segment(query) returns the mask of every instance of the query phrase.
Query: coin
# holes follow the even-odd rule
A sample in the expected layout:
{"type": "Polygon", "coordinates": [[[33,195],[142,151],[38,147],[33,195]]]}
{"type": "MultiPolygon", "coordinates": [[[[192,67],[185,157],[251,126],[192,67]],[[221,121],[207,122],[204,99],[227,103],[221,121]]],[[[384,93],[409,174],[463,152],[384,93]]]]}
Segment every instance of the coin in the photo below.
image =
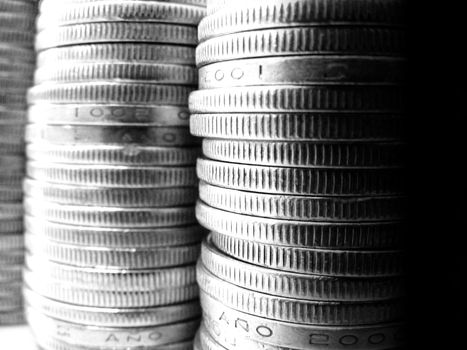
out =
{"type": "Polygon", "coordinates": [[[27,165],[27,172],[28,176],[36,180],[72,185],[102,186],[115,187],[128,187],[143,188],[147,187],[158,188],[164,188],[182,186],[192,186],[197,184],[197,180],[194,167],[152,167],[136,166],[132,167],[111,165],[89,165],[85,167],[78,164],[67,164],[35,162],[30,161],[27,165]]]}
{"type": "Polygon", "coordinates": [[[368,113],[360,112],[356,113],[338,112],[321,112],[290,113],[286,112],[262,113],[195,113],[190,117],[191,131],[195,136],[220,139],[289,141],[340,141],[361,142],[399,140],[403,137],[404,120],[401,114],[379,113],[368,113]]]}
{"type": "Polygon", "coordinates": [[[404,189],[404,172],[398,169],[369,169],[361,168],[343,169],[339,167],[327,168],[304,168],[280,167],[269,167],[221,162],[200,158],[197,164],[197,173],[200,180],[212,185],[225,188],[256,192],[276,194],[317,195],[341,196],[360,195],[375,196],[379,195],[402,194],[404,189]]]}
{"type": "MultiPolygon", "coordinates": [[[[86,288],[90,290],[103,291],[113,291],[150,292],[159,289],[185,286],[194,284],[196,282],[195,275],[195,265],[157,269],[130,270],[128,271],[93,267],[87,268],[65,265],[42,259],[37,256],[26,254],[26,267],[34,273],[35,278],[49,279],[63,282],[66,286],[71,287],[86,288]]],[[[17,270],[11,272],[12,276],[17,276],[13,273],[17,270]]]]}
{"type": "Polygon", "coordinates": [[[45,65],[37,69],[35,73],[35,80],[36,84],[52,82],[59,83],[63,82],[68,83],[101,80],[118,80],[123,82],[127,81],[136,82],[134,81],[167,84],[192,85],[196,85],[198,80],[195,68],[189,66],[183,65],[147,63],[130,63],[113,61],[110,63],[99,63],[91,62],[83,63],[73,62],[69,64],[63,64],[59,67],[52,65],[45,65]]]}
{"type": "Polygon", "coordinates": [[[201,293],[201,302],[203,310],[203,319],[211,334],[215,339],[225,343],[225,339],[237,339],[235,341],[258,342],[280,347],[304,350],[309,349],[311,344],[314,348],[321,350],[332,348],[337,350],[347,349],[351,346],[361,346],[369,350],[382,350],[404,344],[404,323],[389,323],[373,325],[340,327],[316,325],[308,325],[271,320],[261,317],[256,314],[249,314],[235,310],[205,293],[201,293]]]}
{"type": "Polygon", "coordinates": [[[152,347],[183,341],[193,337],[199,324],[198,320],[187,321],[169,325],[165,325],[137,328],[112,328],[94,327],[70,323],[58,320],[41,314],[31,308],[27,308],[26,313],[28,321],[34,333],[38,332],[73,345],[100,347],[104,347],[112,344],[112,349],[127,349],[131,346],[138,346],[143,349],[147,347],[152,347]],[[66,333],[62,332],[61,329],[67,329],[66,333]]]}
{"type": "Polygon", "coordinates": [[[307,196],[270,194],[256,193],[224,188],[213,186],[201,181],[199,189],[200,199],[210,206],[220,209],[240,214],[288,220],[309,221],[340,221],[347,222],[400,220],[404,218],[405,212],[406,198],[397,196],[365,197],[315,197],[307,196]]]}
{"type": "Polygon", "coordinates": [[[24,293],[27,306],[38,311],[36,312],[54,319],[72,323],[84,326],[87,324],[97,327],[113,327],[125,329],[161,326],[177,323],[186,320],[192,320],[198,318],[200,312],[199,301],[194,301],[168,306],[140,308],[122,308],[118,309],[108,308],[100,308],[74,305],[57,301],[43,297],[27,288],[25,288],[24,293]]]}
{"type": "Polygon", "coordinates": [[[399,0],[385,1],[378,0],[349,2],[338,0],[287,0],[262,2],[242,1],[231,2],[223,0],[214,0],[208,3],[208,16],[199,24],[199,39],[206,39],[231,33],[270,28],[288,27],[311,24],[315,25],[332,23],[336,25],[350,24],[367,25],[402,25],[404,14],[403,2],[399,0]]]}
{"type": "Polygon", "coordinates": [[[25,236],[26,246],[27,250],[44,259],[47,259],[59,263],[82,267],[104,267],[108,269],[115,269],[119,270],[132,269],[160,268],[177,266],[189,264],[195,262],[199,254],[200,248],[199,244],[188,245],[184,246],[160,247],[128,248],[111,248],[79,246],[42,240],[37,235],[27,232],[25,236]]]}
{"type": "Polygon", "coordinates": [[[297,27],[270,29],[235,33],[214,38],[200,43],[196,50],[196,61],[199,66],[230,60],[272,56],[321,55],[325,54],[330,55],[337,54],[341,55],[388,56],[397,57],[403,55],[405,47],[405,34],[403,29],[379,27],[343,26],[318,26],[314,27],[297,27]]]}
{"type": "Polygon", "coordinates": [[[120,104],[112,104],[108,102],[104,104],[45,104],[33,105],[29,107],[28,119],[31,123],[57,125],[110,125],[153,126],[187,126],[190,115],[187,107],[180,106],[154,105],[148,104],[142,105],[120,104]]]}
{"type": "Polygon", "coordinates": [[[403,81],[404,70],[404,61],[400,59],[383,57],[379,58],[371,57],[333,56],[314,56],[264,57],[245,60],[246,59],[214,63],[199,68],[199,75],[200,89],[223,88],[241,86],[270,85],[285,85],[292,84],[309,85],[316,84],[333,85],[337,84],[341,85],[386,84],[390,85],[403,81]]]}
{"type": "Polygon", "coordinates": [[[356,250],[326,250],[311,248],[292,247],[252,242],[213,232],[211,236],[214,245],[225,253],[239,260],[274,269],[287,271],[338,277],[373,277],[396,276],[403,274],[404,270],[404,253],[399,250],[382,250],[374,251],[356,250]]]}
{"type": "Polygon", "coordinates": [[[39,32],[36,37],[36,50],[40,52],[49,48],[66,46],[71,45],[90,44],[115,41],[120,42],[140,42],[163,43],[169,43],[193,46],[197,43],[196,27],[161,23],[129,22],[98,22],[92,23],[79,24],[61,27],[59,26],[49,26],[45,29],[39,32]]]}
{"type": "Polygon", "coordinates": [[[189,245],[200,242],[206,231],[198,225],[188,225],[173,227],[166,227],[130,228],[120,227],[112,228],[97,226],[65,225],[65,224],[52,222],[39,218],[25,215],[25,230],[39,236],[43,239],[72,245],[101,247],[112,248],[125,248],[164,247],[189,245]]]}
{"type": "MultiPolygon", "coordinates": [[[[41,350],[98,350],[92,346],[88,347],[77,345],[72,345],[67,343],[63,341],[57,340],[53,338],[45,336],[41,336],[40,334],[35,334],[35,339],[39,346],[41,350]]],[[[142,349],[149,350],[193,350],[193,341],[187,341],[181,343],[171,344],[153,347],[145,347],[142,349]]],[[[103,347],[99,347],[99,350],[110,350],[113,348],[103,347]]]]}
{"type": "Polygon", "coordinates": [[[194,47],[176,45],[151,43],[126,43],[115,42],[111,43],[83,44],[75,46],[69,46],[49,49],[38,53],[37,60],[38,67],[42,67],[45,65],[50,65],[55,63],[68,64],[72,62],[101,62],[118,61],[148,63],[162,63],[177,64],[193,66],[195,62],[195,51],[194,47]]]}
{"type": "Polygon", "coordinates": [[[223,251],[216,248],[212,241],[212,236],[202,243],[202,248],[200,262],[209,272],[225,281],[244,288],[271,295],[306,300],[351,301],[374,301],[402,297],[404,293],[404,282],[402,277],[386,278],[339,278],[335,275],[329,276],[306,274],[295,272],[288,272],[284,270],[274,270],[269,262],[266,267],[245,263],[226,254],[229,250],[223,251]]]}
{"type": "MultiPolygon", "coordinates": [[[[14,234],[1,234],[0,237],[0,254],[4,252],[4,251],[17,250],[24,248],[23,236],[22,235],[14,234]]],[[[3,226],[3,221],[2,224],[3,226]]]]}
{"type": "Polygon", "coordinates": [[[192,25],[196,26],[204,15],[205,11],[202,7],[170,3],[154,3],[146,1],[131,2],[124,0],[109,2],[92,2],[76,4],[71,3],[61,6],[64,3],[56,3],[55,11],[43,11],[38,18],[37,25],[39,30],[45,29],[52,26],[65,26],[83,23],[114,21],[162,22],[192,25]]]}
{"type": "Polygon", "coordinates": [[[30,288],[41,295],[48,298],[75,305],[106,308],[138,308],[162,306],[176,304],[196,299],[198,296],[198,287],[195,283],[186,286],[170,287],[155,289],[148,291],[137,290],[133,291],[123,290],[103,290],[74,285],[75,284],[67,285],[61,281],[48,279],[48,283],[43,283],[44,280],[37,273],[25,270],[23,274],[25,284],[30,288]]]}
{"type": "Polygon", "coordinates": [[[118,83],[110,81],[108,82],[74,83],[60,84],[42,84],[34,87],[29,90],[28,97],[30,104],[41,103],[117,103],[140,104],[152,103],[153,104],[182,105],[186,104],[188,96],[192,89],[185,86],[165,85],[145,83],[118,83]]]}
{"type": "Polygon", "coordinates": [[[262,86],[236,87],[200,90],[193,92],[190,96],[189,104],[191,112],[198,113],[230,113],[234,112],[245,113],[292,112],[307,112],[314,111],[319,112],[324,111],[333,112],[337,111],[344,112],[401,112],[404,106],[403,89],[397,86],[302,86],[283,85],[285,86],[262,86]]]}
{"type": "Polygon", "coordinates": [[[73,225],[94,226],[92,225],[103,226],[109,228],[153,228],[178,226],[192,224],[195,222],[194,208],[190,206],[161,208],[130,208],[108,207],[95,207],[71,205],[64,205],[52,203],[44,203],[30,197],[26,197],[25,202],[25,212],[30,215],[59,223],[73,225]]]}
{"type": "Polygon", "coordinates": [[[171,147],[128,145],[72,145],[48,143],[46,144],[31,143],[27,147],[26,151],[29,159],[40,162],[49,163],[56,163],[96,165],[98,164],[107,165],[162,166],[170,166],[193,165],[200,151],[197,147],[171,147]]]}
{"type": "MultiPolygon", "coordinates": [[[[153,188],[119,188],[105,187],[73,186],[61,185],[30,180],[26,179],[24,185],[25,193],[29,196],[51,202],[63,204],[89,206],[94,205],[98,206],[131,207],[171,207],[187,205],[195,203],[198,192],[196,187],[153,188]]],[[[0,186],[0,197],[2,193],[0,186]]]]}
{"type": "Polygon", "coordinates": [[[202,150],[205,157],[219,161],[246,164],[260,164],[266,166],[281,166],[298,168],[305,167],[329,167],[350,168],[354,167],[375,168],[385,167],[386,168],[403,166],[404,153],[407,149],[404,143],[399,142],[387,143],[379,143],[335,142],[307,142],[285,141],[247,141],[212,139],[208,138],[203,140],[202,150]]]}

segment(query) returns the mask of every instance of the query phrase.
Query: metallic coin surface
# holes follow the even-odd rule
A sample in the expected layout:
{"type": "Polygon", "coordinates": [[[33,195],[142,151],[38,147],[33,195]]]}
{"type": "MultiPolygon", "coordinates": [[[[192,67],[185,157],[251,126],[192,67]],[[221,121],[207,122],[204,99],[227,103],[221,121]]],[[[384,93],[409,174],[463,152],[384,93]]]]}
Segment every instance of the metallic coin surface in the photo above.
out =
{"type": "Polygon", "coordinates": [[[208,11],[209,15],[202,20],[199,26],[199,36],[202,40],[231,33],[269,28],[291,27],[311,24],[315,25],[332,23],[338,25],[348,24],[385,25],[402,25],[404,14],[403,2],[399,0],[386,1],[376,0],[367,1],[361,0],[351,2],[343,0],[286,0],[260,1],[255,2],[242,0],[233,2],[222,0],[213,0],[208,3],[208,11]]]}
{"type": "Polygon", "coordinates": [[[372,277],[395,276],[403,274],[404,270],[404,256],[402,252],[397,250],[386,251],[342,250],[325,250],[309,248],[299,248],[273,245],[265,243],[256,243],[213,232],[211,236],[214,245],[227,254],[237,259],[269,268],[288,271],[339,277],[372,277]]]}
{"type": "Polygon", "coordinates": [[[247,341],[258,342],[286,348],[305,350],[309,349],[310,345],[320,350],[332,348],[339,349],[355,349],[364,348],[370,350],[381,350],[395,347],[404,343],[404,325],[400,323],[393,323],[361,326],[339,327],[316,325],[307,325],[283,322],[275,320],[272,321],[254,314],[248,314],[233,309],[205,293],[201,293],[201,302],[203,309],[203,319],[212,336],[217,340],[226,339],[234,339],[238,342],[247,341]]]}
{"type": "Polygon", "coordinates": [[[82,82],[98,80],[109,80],[150,82],[154,83],[188,85],[195,85],[198,80],[195,68],[185,65],[137,63],[130,63],[114,61],[110,63],[79,63],[75,62],[57,67],[53,65],[46,65],[37,69],[35,75],[35,80],[36,84],[51,82],[59,83],[62,82],[70,83],[75,82],[82,82]]]}
{"type": "Polygon", "coordinates": [[[402,56],[405,48],[405,32],[401,29],[381,27],[341,26],[313,26],[311,27],[298,27],[270,29],[243,32],[217,37],[200,43],[196,50],[196,59],[198,66],[202,66],[213,63],[237,59],[255,58],[269,56],[324,55],[334,55],[393,56],[397,57],[402,56]]]}
{"type": "Polygon", "coordinates": [[[29,159],[39,162],[50,163],[60,163],[90,165],[94,164],[146,166],[170,166],[193,165],[196,161],[196,157],[200,154],[200,150],[196,147],[167,147],[151,146],[127,145],[69,145],[49,143],[45,144],[32,143],[27,146],[26,151],[29,159]]]}
{"type": "Polygon", "coordinates": [[[94,327],[66,322],[42,315],[32,308],[27,308],[26,314],[29,323],[34,332],[40,332],[59,340],[65,341],[72,345],[103,347],[108,346],[111,341],[113,349],[128,349],[128,347],[137,345],[142,348],[151,347],[184,341],[193,337],[199,324],[199,320],[194,320],[182,322],[170,325],[164,325],[136,328],[126,328],[94,327]],[[66,333],[62,332],[61,329],[67,329],[66,333]]]}
{"type": "MultiPolygon", "coordinates": [[[[171,207],[188,205],[195,203],[198,192],[196,187],[153,188],[118,188],[106,187],[74,186],[54,184],[26,179],[24,185],[25,193],[29,196],[51,202],[63,204],[91,206],[91,205],[102,206],[127,207],[171,207]]],[[[2,192],[0,187],[0,199],[2,192]]]]}
{"type": "Polygon", "coordinates": [[[358,222],[365,221],[381,221],[402,220],[405,215],[406,198],[397,196],[367,197],[320,197],[289,195],[255,193],[213,186],[201,181],[200,186],[200,199],[210,206],[235,213],[277,219],[305,221],[358,222]]]}
{"type": "Polygon", "coordinates": [[[144,187],[163,188],[179,186],[192,186],[197,184],[196,172],[194,167],[146,167],[142,166],[134,167],[106,165],[89,165],[84,167],[80,165],[70,164],[31,162],[27,163],[27,172],[28,176],[36,180],[72,185],[76,185],[120,187],[144,187]]]}
{"type": "Polygon", "coordinates": [[[278,166],[299,168],[306,167],[313,167],[322,168],[329,167],[350,168],[354,167],[373,168],[383,168],[402,167],[406,145],[400,142],[386,143],[376,143],[338,142],[309,142],[287,141],[246,141],[215,139],[208,138],[203,140],[202,150],[204,155],[208,158],[219,161],[246,164],[252,164],[268,166],[278,166]]]}
{"type": "Polygon", "coordinates": [[[30,89],[28,95],[28,99],[30,104],[43,103],[106,103],[151,104],[182,105],[186,104],[188,96],[192,89],[186,86],[168,85],[153,84],[147,83],[118,83],[111,81],[105,82],[76,83],[56,84],[51,83],[38,85],[30,89]]]}
{"type": "Polygon", "coordinates": [[[374,301],[402,297],[404,290],[404,283],[402,278],[339,278],[335,275],[329,276],[305,274],[272,269],[271,266],[263,267],[243,262],[228,255],[214,246],[211,239],[209,238],[203,243],[200,262],[204,267],[214,275],[223,280],[241,287],[267,294],[305,300],[352,301],[374,301]]]}
{"type": "Polygon", "coordinates": [[[190,116],[187,107],[181,106],[154,105],[148,104],[142,105],[120,104],[113,104],[108,102],[104,104],[48,104],[44,103],[30,106],[28,116],[30,123],[53,125],[111,125],[152,126],[187,126],[190,116]]]}
{"type": "Polygon", "coordinates": [[[200,311],[199,302],[197,301],[167,306],[142,308],[101,308],[81,306],[64,303],[43,297],[27,288],[24,290],[27,305],[41,313],[57,320],[61,320],[83,326],[87,324],[99,327],[114,327],[126,329],[144,327],[158,326],[176,323],[185,320],[190,320],[198,318],[200,311]]]}
{"type": "Polygon", "coordinates": [[[398,86],[318,86],[304,86],[285,85],[281,86],[264,86],[236,87],[200,90],[193,92],[190,96],[190,110],[195,113],[228,113],[232,112],[245,113],[262,113],[292,111],[301,113],[306,112],[317,112],[324,111],[333,112],[337,111],[344,112],[401,112],[403,108],[403,89],[398,86]]]}
{"type": "Polygon", "coordinates": [[[323,84],[355,85],[360,84],[392,84],[403,81],[404,63],[401,59],[389,58],[334,56],[291,56],[289,57],[266,57],[244,60],[235,60],[210,64],[200,68],[199,75],[200,89],[220,88],[240,86],[273,85],[279,85],[298,84],[302,85],[323,84]]]}
{"type": "Polygon", "coordinates": [[[401,138],[404,122],[401,115],[361,113],[316,113],[266,113],[248,114],[244,113],[202,114],[193,114],[191,118],[191,131],[195,136],[223,139],[251,140],[292,141],[351,141],[355,142],[364,141],[378,141],[397,140],[401,138]]]}
{"type": "Polygon", "coordinates": [[[196,27],[159,23],[129,22],[98,22],[92,23],[79,24],[61,27],[48,27],[40,32],[36,37],[36,50],[40,52],[49,48],[73,45],[102,43],[109,42],[134,42],[169,43],[193,46],[197,43],[196,27]]]}
{"type": "Polygon", "coordinates": [[[52,222],[39,218],[25,215],[25,231],[31,232],[45,240],[74,245],[113,248],[125,248],[164,247],[189,245],[200,242],[205,234],[205,230],[200,225],[188,225],[173,227],[153,227],[143,228],[129,227],[131,228],[119,227],[111,228],[98,226],[67,225],[65,224],[52,222]]]}
{"type": "Polygon", "coordinates": [[[122,43],[117,42],[111,43],[87,44],[75,46],[69,46],[49,49],[38,54],[37,59],[38,67],[60,62],[66,64],[73,62],[83,63],[88,62],[101,62],[118,61],[148,63],[159,63],[180,64],[194,66],[195,58],[195,48],[187,46],[178,46],[167,44],[141,43],[122,43]]]}
{"type": "MultiPolygon", "coordinates": [[[[129,291],[140,292],[144,291],[148,292],[163,288],[179,287],[193,284],[196,282],[195,277],[195,265],[159,269],[129,270],[115,270],[103,268],[87,268],[65,265],[42,259],[33,255],[26,255],[26,267],[36,275],[46,279],[51,279],[55,281],[61,281],[69,287],[74,286],[99,291],[129,291]]],[[[13,276],[16,276],[16,269],[5,270],[5,277],[8,272],[13,276]]]]}
{"type": "Polygon", "coordinates": [[[121,270],[133,269],[162,268],[190,264],[194,263],[198,257],[200,249],[199,244],[183,246],[163,247],[127,248],[108,248],[67,245],[49,241],[43,241],[33,234],[27,233],[25,236],[26,246],[27,250],[44,259],[50,260],[58,263],[82,267],[97,267],[121,270]]]}
{"type": "Polygon", "coordinates": [[[200,180],[219,187],[264,193],[280,194],[344,196],[358,195],[362,196],[366,195],[371,196],[398,194],[402,194],[404,189],[404,172],[397,169],[366,169],[362,168],[342,169],[338,167],[328,168],[303,168],[281,167],[271,167],[252,165],[246,165],[214,161],[200,157],[197,164],[197,173],[200,180]]]}
{"type": "Polygon", "coordinates": [[[119,126],[84,126],[80,125],[68,126],[57,126],[29,125],[26,130],[26,134],[25,138],[26,142],[45,143],[53,142],[59,144],[103,144],[107,145],[120,144],[132,144],[144,146],[187,146],[196,144],[197,140],[190,135],[188,128],[184,127],[165,127],[119,126]]]}
{"type": "Polygon", "coordinates": [[[83,23],[88,23],[114,21],[128,21],[173,23],[191,25],[197,25],[205,13],[204,8],[171,3],[154,3],[147,1],[137,1],[131,2],[124,0],[119,1],[105,2],[92,2],[77,4],[70,3],[60,6],[64,3],[58,3],[54,11],[41,12],[37,22],[37,26],[39,30],[45,29],[51,26],[64,26],[83,23]]]}

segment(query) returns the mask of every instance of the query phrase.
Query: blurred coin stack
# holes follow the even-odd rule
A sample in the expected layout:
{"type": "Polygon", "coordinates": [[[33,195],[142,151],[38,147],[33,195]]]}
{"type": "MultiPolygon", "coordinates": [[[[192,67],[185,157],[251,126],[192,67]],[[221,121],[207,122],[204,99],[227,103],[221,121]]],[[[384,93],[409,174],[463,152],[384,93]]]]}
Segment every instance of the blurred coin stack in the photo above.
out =
{"type": "Polygon", "coordinates": [[[36,4],[31,0],[1,0],[0,5],[0,324],[11,324],[24,322],[22,307],[21,286],[22,281],[21,272],[24,259],[23,229],[22,186],[25,170],[24,139],[24,127],[26,120],[26,99],[27,89],[32,85],[35,56],[33,45],[34,41],[34,27],[36,11],[36,4]]]}
{"type": "Polygon", "coordinates": [[[119,0],[42,0],[38,20],[36,45],[38,65],[35,75],[35,85],[29,92],[29,124],[27,128],[27,179],[25,183],[26,245],[25,295],[28,321],[40,347],[46,350],[71,349],[150,349],[183,350],[192,348],[192,341],[199,324],[200,311],[195,273],[195,264],[204,230],[196,222],[194,207],[198,191],[195,164],[199,146],[189,132],[188,95],[196,87],[195,48],[197,41],[197,25],[205,13],[202,0],[147,1],[119,0]]]}
{"type": "Polygon", "coordinates": [[[191,132],[203,138],[203,158],[198,160],[197,171],[200,181],[200,200],[197,206],[197,219],[212,233],[203,244],[198,270],[203,320],[195,345],[196,350],[291,349],[361,349],[370,350],[399,348],[403,343],[403,247],[405,206],[403,160],[403,109],[404,37],[402,0],[242,0],[238,1],[208,0],[208,15],[200,22],[197,55],[200,89],[190,96],[191,132]]]}

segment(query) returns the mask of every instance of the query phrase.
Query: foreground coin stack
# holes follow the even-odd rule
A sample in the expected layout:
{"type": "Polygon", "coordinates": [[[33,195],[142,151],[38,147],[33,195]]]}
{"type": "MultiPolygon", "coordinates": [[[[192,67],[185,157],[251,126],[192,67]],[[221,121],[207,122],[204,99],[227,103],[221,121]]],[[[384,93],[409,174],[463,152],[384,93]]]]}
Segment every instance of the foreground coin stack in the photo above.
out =
{"type": "Polygon", "coordinates": [[[200,200],[197,206],[197,218],[211,233],[204,243],[197,271],[204,322],[195,341],[196,350],[291,349],[395,349],[402,346],[404,324],[403,246],[405,209],[403,159],[404,150],[403,137],[403,2],[399,0],[247,0],[234,1],[210,0],[207,7],[208,15],[200,22],[197,55],[200,89],[190,96],[191,133],[203,138],[203,158],[198,160],[197,171],[200,181],[200,200]]]}
{"type": "Polygon", "coordinates": [[[194,205],[198,194],[195,166],[200,144],[189,133],[188,95],[196,87],[195,48],[197,41],[197,25],[205,13],[202,0],[140,1],[42,0],[38,19],[36,44],[38,66],[35,75],[35,85],[29,92],[29,122],[26,139],[28,156],[25,205],[26,247],[25,293],[27,318],[39,346],[45,350],[72,349],[152,349],[191,350],[201,313],[195,276],[195,265],[205,231],[196,222],[194,205]]]}
{"type": "Polygon", "coordinates": [[[32,84],[34,69],[34,26],[36,11],[36,6],[32,0],[1,0],[0,5],[0,325],[20,323],[24,322],[21,292],[22,277],[21,272],[24,259],[22,194],[22,185],[25,169],[24,142],[24,125],[26,121],[26,96],[27,90],[32,84]]]}

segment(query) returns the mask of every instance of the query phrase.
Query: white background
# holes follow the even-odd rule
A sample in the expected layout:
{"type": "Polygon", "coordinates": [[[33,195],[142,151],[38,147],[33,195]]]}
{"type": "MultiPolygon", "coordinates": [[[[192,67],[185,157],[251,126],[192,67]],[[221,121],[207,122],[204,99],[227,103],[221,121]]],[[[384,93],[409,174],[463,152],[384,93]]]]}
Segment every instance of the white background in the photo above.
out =
{"type": "Polygon", "coordinates": [[[6,326],[0,326],[0,350],[36,350],[38,349],[35,345],[31,334],[29,330],[26,326],[16,326],[12,327],[6,326]]]}

